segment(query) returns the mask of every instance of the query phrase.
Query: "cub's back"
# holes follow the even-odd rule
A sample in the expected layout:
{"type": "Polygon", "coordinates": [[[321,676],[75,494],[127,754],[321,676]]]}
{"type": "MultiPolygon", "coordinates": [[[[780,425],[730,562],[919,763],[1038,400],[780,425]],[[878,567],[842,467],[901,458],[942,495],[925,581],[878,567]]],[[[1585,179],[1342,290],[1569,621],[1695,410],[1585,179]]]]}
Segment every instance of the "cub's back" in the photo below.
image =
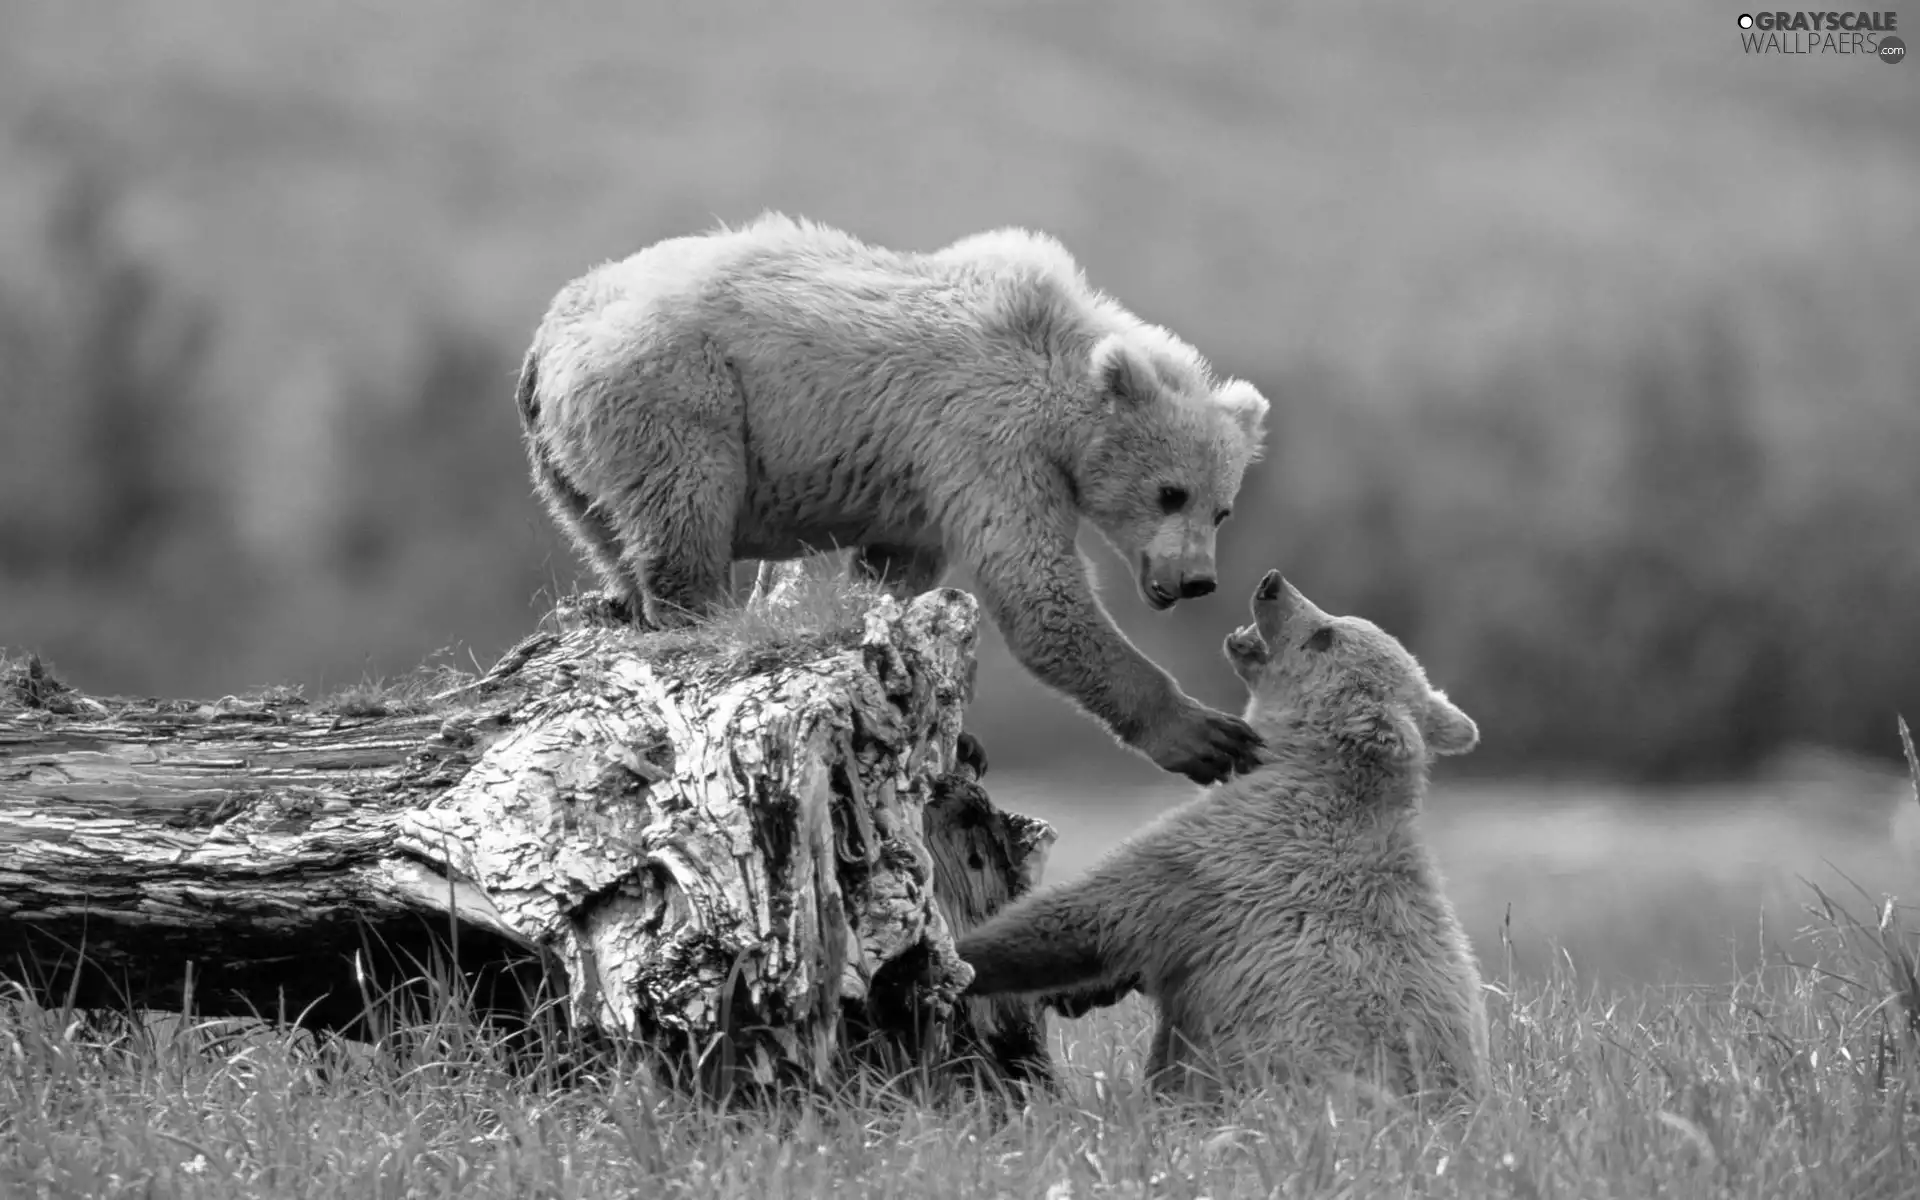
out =
{"type": "Polygon", "coordinates": [[[1041,436],[1037,412],[1007,418],[1008,408],[1033,409],[1043,358],[1007,344],[1022,332],[997,318],[1016,268],[994,256],[910,255],[870,245],[831,227],[769,215],[741,227],[663,240],[623,259],[602,264],[560,290],[536,338],[544,407],[551,421],[591,420],[575,410],[617,398],[629,406],[662,394],[679,408],[681,388],[653,389],[648,381],[697,377],[720,361],[738,386],[740,416],[721,408],[709,415],[724,425],[739,420],[755,456],[754,471],[774,481],[813,479],[830,468],[860,479],[874,477],[931,444],[947,447],[938,465],[977,453],[985,438],[953,434],[953,426],[985,435],[1015,418],[1041,436]],[[843,458],[849,446],[865,446],[888,461],[852,462],[843,458]]]}

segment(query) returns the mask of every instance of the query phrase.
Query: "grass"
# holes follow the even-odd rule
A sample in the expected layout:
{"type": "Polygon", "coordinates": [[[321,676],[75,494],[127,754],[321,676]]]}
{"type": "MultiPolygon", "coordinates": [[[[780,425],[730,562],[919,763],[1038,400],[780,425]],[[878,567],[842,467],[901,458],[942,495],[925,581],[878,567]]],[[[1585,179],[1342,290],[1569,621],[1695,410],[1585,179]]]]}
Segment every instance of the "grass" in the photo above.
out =
{"type": "Polygon", "coordinates": [[[1154,1102],[1137,1084],[1148,1024],[1136,1002],[1066,1026],[1060,1036],[1069,1079],[1062,1095],[1028,1097],[1005,1109],[981,1099],[927,1096],[906,1082],[859,1075],[837,1093],[751,1113],[722,1113],[658,1088],[640,1073],[610,1069],[567,1085],[510,1074],[483,1036],[468,1036],[458,1051],[363,1054],[347,1059],[283,1034],[235,1036],[225,1023],[172,1022],[103,1039],[68,1014],[17,1003],[0,1006],[0,1187],[10,1196],[853,1196],[1483,1196],[1604,1195],[1901,1196],[1920,1161],[1920,1050],[1910,978],[1916,939],[1894,916],[1856,919],[1844,906],[1815,897],[1805,934],[1777,963],[1725,986],[1602,996],[1564,966],[1536,979],[1502,971],[1497,943],[1488,957],[1497,1092],[1467,1119],[1437,1124],[1304,1092],[1245,1094],[1218,1111],[1154,1102]]]}
{"type": "MultiPolygon", "coordinates": [[[[666,630],[647,630],[635,634],[635,652],[650,660],[675,663],[697,658],[701,670],[717,677],[742,676],[845,649],[858,644],[869,612],[886,593],[876,585],[845,574],[844,553],[811,559],[765,602],[751,602],[750,593],[736,589],[719,608],[699,622],[666,630]]],[[[604,600],[592,593],[581,593],[560,604],[604,608],[604,600]]]]}
{"type": "Polygon", "coordinates": [[[438,697],[466,686],[478,677],[472,673],[444,664],[420,669],[401,677],[367,677],[324,698],[317,707],[321,711],[348,718],[374,718],[422,713],[432,710],[438,697]]]}
{"type": "MultiPolygon", "coordinates": [[[[845,575],[844,555],[823,556],[793,576],[791,583],[777,594],[777,602],[754,603],[749,592],[737,588],[705,620],[672,629],[631,629],[631,652],[646,660],[698,671],[710,678],[737,678],[803,662],[858,645],[871,609],[886,593],[875,584],[845,575]]],[[[486,673],[477,660],[471,673],[442,660],[395,678],[367,676],[322,700],[320,710],[348,717],[375,717],[425,711],[486,673]]],[[[631,619],[623,606],[612,606],[600,591],[577,591],[559,596],[540,624],[544,633],[558,632],[564,617],[623,626],[631,619]]]]}
{"type": "Polygon", "coordinates": [[[58,679],[50,667],[38,655],[29,654],[15,657],[0,646],[0,701],[30,709],[42,709],[53,712],[72,712],[71,688],[58,679]]]}
{"type": "MultiPolygon", "coordinates": [[[[1754,833],[1722,813],[1718,830],[1683,838],[1597,793],[1581,839],[1615,876],[1611,893],[1573,889],[1551,864],[1569,839],[1569,825],[1511,823],[1505,841],[1468,856],[1442,836],[1457,904],[1470,914],[1503,897],[1512,911],[1474,935],[1489,989],[1496,1090],[1469,1117],[1436,1123],[1307,1091],[1247,1093],[1217,1111],[1155,1101],[1139,1085],[1149,1014],[1139,999],[1054,1028],[1066,1079],[1062,1094],[1015,1097],[1011,1105],[921,1088],[917,1079],[856,1074],[834,1092],[751,1112],[721,1112],[659,1086],[632,1065],[607,1064],[563,1079],[552,1062],[515,1075],[505,1049],[446,1004],[419,1033],[375,1048],[316,1047],[303,1036],[187,1019],[102,1024],[23,1002],[0,1003],[0,1194],[25,1197],[784,1196],[1122,1197],[1319,1196],[1905,1196],[1920,1162],[1920,944],[1911,907],[1851,884],[1835,869],[1810,870],[1753,963],[1721,958],[1716,980],[1675,978],[1663,939],[1685,926],[1696,954],[1731,939],[1745,921],[1699,870],[1754,833]],[[1638,975],[1590,968],[1591,953],[1525,945],[1525,926],[1551,928],[1582,908],[1615,964],[1637,964],[1638,975]]],[[[1765,828],[1782,843],[1847,823],[1828,805],[1765,828]]],[[[1834,833],[1824,848],[1850,848],[1847,869],[1880,838],[1856,828],[1834,833]]],[[[1473,814],[1481,835],[1516,811],[1504,803],[1473,814]]],[[[1920,764],[1912,764],[1901,804],[1920,809],[1920,764]]],[[[1063,840],[1077,843],[1085,826],[1065,825],[1063,840]]]]}
{"type": "MultiPolygon", "coordinates": [[[[1510,937],[1519,970],[1530,978],[1569,958],[1594,987],[1623,992],[1651,984],[1724,984],[1732,971],[1756,967],[1799,923],[1808,879],[1846,890],[1843,872],[1871,891],[1911,895],[1920,876],[1920,811],[1903,772],[1813,757],[1741,783],[1652,787],[1592,782],[1461,778],[1452,760],[1437,772],[1421,823],[1444,872],[1449,894],[1474,944],[1485,947],[1510,937]]],[[[986,782],[998,805],[1049,820],[1061,834],[1045,870],[1051,880],[1077,875],[1135,828],[1182,797],[1183,784],[1124,782],[1066,771],[1028,772],[996,769],[986,782]]]]}
{"type": "MultiPolygon", "coordinates": [[[[774,603],[752,603],[744,591],[735,593],[705,621],[668,630],[639,630],[632,632],[632,652],[660,663],[694,664],[709,677],[739,678],[857,646],[874,605],[887,594],[877,585],[844,574],[844,555],[825,556],[796,574],[774,603]]],[[[359,680],[327,693],[314,706],[316,711],[356,719],[418,714],[432,710],[439,701],[481,678],[486,669],[475,659],[470,670],[453,664],[451,650],[442,650],[411,671],[391,676],[366,674],[359,680]]],[[[0,649],[0,697],[10,703],[61,713],[71,712],[73,689],[39,655],[0,649]]],[[[541,624],[552,632],[559,609],[590,613],[593,620],[626,620],[609,612],[600,592],[576,592],[562,596],[541,624]]],[[[304,685],[262,687],[227,699],[245,703],[307,704],[304,685]]]]}

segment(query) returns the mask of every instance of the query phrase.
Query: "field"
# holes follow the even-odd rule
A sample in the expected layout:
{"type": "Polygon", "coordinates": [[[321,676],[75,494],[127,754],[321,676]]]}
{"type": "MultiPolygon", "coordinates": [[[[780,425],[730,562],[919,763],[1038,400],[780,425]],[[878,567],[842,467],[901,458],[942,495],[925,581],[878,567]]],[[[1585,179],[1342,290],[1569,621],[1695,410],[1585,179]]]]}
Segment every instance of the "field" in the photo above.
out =
{"type": "MultiPolygon", "coordinates": [[[[434,664],[484,667],[578,581],[579,567],[532,501],[509,395],[525,340],[556,287],[591,264],[659,239],[781,208],[913,250],[1007,223],[1055,232],[1104,287],[1273,399],[1274,432],[1221,537],[1221,591],[1154,618],[1091,538],[1117,622],[1196,697],[1227,706],[1240,694],[1218,651],[1254,580],[1276,564],[1328,610],[1365,614],[1407,642],[1485,737],[1438,781],[1426,822],[1494,992],[1499,1095],[1465,1125],[1435,1127],[1290,1096],[1218,1114],[1153,1107],[1135,1089],[1144,1027],[1138,1003],[1060,1027],[1069,1093],[999,1114],[874,1080],[768,1118],[710,1114],[620,1071],[573,1086],[512,1080],[455,1014],[442,1047],[324,1062],[295,1040],[170,1024],[141,1037],[0,1000],[0,1196],[1154,1196],[1897,1196],[1920,1171],[1920,1046],[1910,898],[1920,886],[1920,808],[1900,768],[1894,713],[1920,714],[1920,65],[1741,55],[1732,8],[1641,0],[1566,12],[1505,0],[1460,9],[1147,0],[519,5],[462,0],[292,7],[247,0],[0,0],[0,652],[39,651],[82,690],[205,697],[288,683],[320,695],[434,664]]],[[[1050,877],[1071,874],[1180,792],[1021,671],[989,631],[969,723],[990,748],[994,799],[1059,826],[1050,877]]]]}
{"type": "MultiPolygon", "coordinates": [[[[1920,780],[1839,755],[1800,754],[1759,780],[1674,794],[1601,785],[1438,780],[1423,820],[1483,964],[1492,1016],[1495,1092],[1473,1111],[1436,1120],[1307,1089],[1254,1091],[1215,1109],[1155,1100],[1139,1082],[1150,1013],[1140,999],[1053,1028],[1065,1082],[1061,1092],[999,1097],[955,1093],[914,1075],[855,1074],[832,1093],[724,1113],[663,1087],[637,1063],[600,1063],[580,1074],[552,1058],[511,1072],[506,1052],[452,1000],[399,1043],[341,1048],[238,1022],[87,1017],[0,996],[0,1194],[19,1197],[848,1196],[1140,1197],[1299,1196],[1907,1196],[1920,1136],[1920,914],[1897,898],[1920,874],[1920,780]]],[[[1049,818],[1060,832],[1047,877],[1071,877],[1182,789],[1100,780],[1088,769],[1073,775],[991,771],[987,779],[1000,806],[1049,818]]],[[[735,656],[849,617],[841,589],[823,590],[834,605],[730,623],[700,649],[735,656]]],[[[380,703],[388,684],[347,692],[380,703]]]]}
{"type": "MultiPolygon", "coordinates": [[[[1437,1125],[1304,1092],[1254,1095],[1218,1112],[1151,1103],[1138,1086],[1147,1025],[1139,999],[1071,1023],[1055,1021],[1068,1087],[998,1109],[978,1098],[928,1098],[906,1081],[856,1078],[839,1094],[757,1115],[723,1115],[658,1090],[637,1072],[613,1070],[567,1087],[508,1077],[493,1051],[454,1015],[436,1027],[441,1039],[403,1052],[320,1063],[300,1040],[167,1023],[151,1035],[104,1044],[100,1031],[48,1011],[0,1007],[0,1194],[19,1197],[844,1196],[1164,1197],[1413,1195],[1495,1197],[1671,1195],[1870,1198],[1907,1196],[1920,1154],[1920,997],[1912,910],[1882,907],[1877,887],[1920,875],[1920,854],[1888,849],[1893,802],[1920,809],[1890,778],[1852,792],[1831,782],[1785,788],[1779,806],[1716,817],[1696,803],[1681,820],[1631,812],[1607,796],[1444,787],[1433,799],[1431,827],[1489,982],[1498,1094],[1468,1119],[1437,1125]]],[[[1075,795],[1031,779],[1001,785],[998,802],[1060,818],[1064,834],[1051,874],[1071,873],[1150,805],[1147,796],[1075,795]]]]}
{"type": "MultiPolygon", "coordinates": [[[[1900,775],[1807,770],[1795,778],[1682,791],[1575,784],[1437,782],[1423,820],[1468,933],[1483,954],[1510,939],[1521,974],[1535,976],[1565,956],[1587,984],[1616,992],[1637,985],[1725,984],[1736,971],[1759,965],[1764,947],[1779,948],[1803,922],[1807,880],[1846,893],[1851,878],[1877,898],[1884,891],[1914,899],[1920,874],[1920,808],[1900,775]]],[[[1068,878],[1179,794],[1179,789],[1111,787],[1092,795],[1077,793],[1069,782],[989,777],[997,804],[1052,820],[1060,834],[1046,877],[1068,878]]]]}

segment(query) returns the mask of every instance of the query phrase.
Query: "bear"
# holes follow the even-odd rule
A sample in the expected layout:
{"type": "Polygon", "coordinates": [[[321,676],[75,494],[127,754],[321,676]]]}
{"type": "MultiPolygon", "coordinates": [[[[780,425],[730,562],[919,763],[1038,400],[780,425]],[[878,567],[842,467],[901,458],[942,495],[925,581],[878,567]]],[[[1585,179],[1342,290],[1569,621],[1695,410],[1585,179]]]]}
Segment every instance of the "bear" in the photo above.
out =
{"type": "Polygon", "coordinates": [[[591,270],[556,293],[523,361],[516,396],[536,493],[616,601],[636,622],[661,628],[703,618],[725,599],[734,560],[784,561],[851,546],[854,571],[903,596],[928,590],[957,562],[1021,665],[1160,768],[1206,784],[1253,768],[1259,740],[1245,721],[1196,701],[1122,634],[1097,598],[1074,537],[1085,520],[1131,565],[1141,597],[1156,612],[1215,589],[1215,537],[1263,444],[1268,402],[1250,382],[1219,378],[1193,347],[1091,287],[1065,247],[1048,235],[1012,228],[977,234],[928,253],[875,248],[831,227],[770,212],[740,227],[668,239],[591,270]]]}
{"type": "Polygon", "coordinates": [[[1323,613],[1274,570],[1254,590],[1251,624],[1227,635],[1223,652],[1251,693],[1245,715],[1266,740],[1261,767],[1216,786],[1127,839],[1082,877],[1030,893],[958,939],[955,950],[974,971],[966,995],[1082,992],[1105,1004],[1137,987],[1159,1010],[1147,1068],[1152,1087],[1206,1097],[1250,1076],[1358,1087],[1367,1096],[1473,1099],[1488,1087],[1488,1025],[1481,979],[1471,947],[1442,889],[1441,873],[1415,829],[1433,756],[1465,754],[1480,740],[1476,723],[1429,683],[1421,665],[1399,642],[1365,619],[1323,613]]]}

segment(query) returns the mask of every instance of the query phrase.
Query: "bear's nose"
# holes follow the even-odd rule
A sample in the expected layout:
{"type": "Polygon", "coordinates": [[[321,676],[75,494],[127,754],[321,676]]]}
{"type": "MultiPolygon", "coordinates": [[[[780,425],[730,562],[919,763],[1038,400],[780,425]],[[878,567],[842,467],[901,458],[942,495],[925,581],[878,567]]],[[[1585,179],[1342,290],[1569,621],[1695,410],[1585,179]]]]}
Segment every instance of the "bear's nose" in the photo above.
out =
{"type": "Polygon", "coordinates": [[[1216,589],[1216,579],[1211,576],[1191,576],[1183,579],[1180,587],[1179,594],[1181,599],[1191,599],[1206,596],[1216,589]]]}

